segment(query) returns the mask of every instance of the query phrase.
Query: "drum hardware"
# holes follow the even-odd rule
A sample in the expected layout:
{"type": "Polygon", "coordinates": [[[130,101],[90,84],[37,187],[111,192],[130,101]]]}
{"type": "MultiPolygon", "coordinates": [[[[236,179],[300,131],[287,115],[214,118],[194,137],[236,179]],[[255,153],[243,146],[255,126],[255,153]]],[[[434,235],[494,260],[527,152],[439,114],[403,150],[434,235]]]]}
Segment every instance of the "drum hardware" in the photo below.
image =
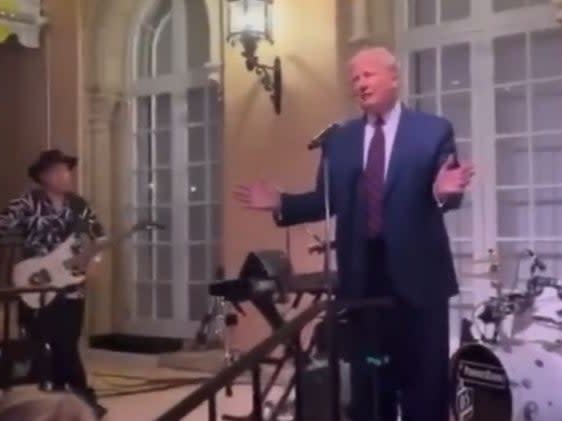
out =
{"type": "Polygon", "coordinates": [[[558,278],[541,276],[533,276],[527,283],[527,289],[528,293],[534,297],[537,297],[543,293],[545,288],[551,288],[555,290],[559,298],[562,300],[562,282],[558,278]]]}
{"type": "Polygon", "coordinates": [[[558,321],[554,319],[549,317],[539,316],[533,316],[533,320],[537,321],[538,322],[543,323],[556,328],[562,330],[562,321],[558,321]]]}

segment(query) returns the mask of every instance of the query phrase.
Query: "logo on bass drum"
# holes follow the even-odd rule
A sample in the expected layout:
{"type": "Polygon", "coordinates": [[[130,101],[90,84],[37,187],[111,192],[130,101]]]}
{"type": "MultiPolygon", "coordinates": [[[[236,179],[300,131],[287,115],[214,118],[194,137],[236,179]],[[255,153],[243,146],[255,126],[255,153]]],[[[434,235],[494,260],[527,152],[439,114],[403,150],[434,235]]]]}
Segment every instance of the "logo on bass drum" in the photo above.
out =
{"type": "Polygon", "coordinates": [[[459,364],[458,377],[459,381],[465,384],[478,385],[495,389],[503,390],[508,388],[508,379],[503,369],[499,367],[485,364],[472,362],[461,360],[459,364]]]}
{"type": "Polygon", "coordinates": [[[469,421],[473,419],[474,415],[474,392],[472,388],[468,388],[464,386],[461,381],[458,388],[456,398],[456,407],[457,419],[460,421],[469,421]]]}

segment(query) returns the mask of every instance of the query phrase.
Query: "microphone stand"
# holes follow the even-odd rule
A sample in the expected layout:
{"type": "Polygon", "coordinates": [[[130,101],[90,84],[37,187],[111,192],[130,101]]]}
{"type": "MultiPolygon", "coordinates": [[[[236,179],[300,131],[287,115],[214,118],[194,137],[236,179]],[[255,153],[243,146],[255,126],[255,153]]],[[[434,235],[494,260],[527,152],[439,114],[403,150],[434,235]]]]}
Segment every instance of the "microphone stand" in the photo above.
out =
{"type": "Polygon", "coordinates": [[[327,342],[328,350],[328,360],[330,376],[329,387],[329,394],[328,398],[331,406],[329,421],[340,421],[341,417],[340,398],[340,374],[338,357],[336,336],[337,328],[337,321],[336,306],[334,292],[334,281],[331,277],[331,242],[330,240],[332,231],[331,222],[330,189],[330,166],[328,154],[324,142],[321,147],[322,160],[324,203],[324,234],[325,238],[324,245],[324,252],[323,273],[328,295],[326,313],[327,342]]]}

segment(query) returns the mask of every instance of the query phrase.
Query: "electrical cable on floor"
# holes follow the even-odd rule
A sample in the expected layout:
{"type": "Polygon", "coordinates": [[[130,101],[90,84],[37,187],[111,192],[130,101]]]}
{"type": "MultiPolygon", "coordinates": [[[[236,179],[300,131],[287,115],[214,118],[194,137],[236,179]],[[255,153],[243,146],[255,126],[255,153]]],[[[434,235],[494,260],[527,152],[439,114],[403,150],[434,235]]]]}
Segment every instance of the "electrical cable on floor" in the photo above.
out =
{"type": "Polygon", "coordinates": [[[101,397],[112,397],[136,394],[156,392],[189,386],[197,386],[211,379],[209,376],[199,377],[184,377],[162,378],[154,378],[116,373],[98,372],[93,372],[92,375],[94,382],[95,388],[101,397]],[[100,386],[96,383],[102,383],[100,386]]]}

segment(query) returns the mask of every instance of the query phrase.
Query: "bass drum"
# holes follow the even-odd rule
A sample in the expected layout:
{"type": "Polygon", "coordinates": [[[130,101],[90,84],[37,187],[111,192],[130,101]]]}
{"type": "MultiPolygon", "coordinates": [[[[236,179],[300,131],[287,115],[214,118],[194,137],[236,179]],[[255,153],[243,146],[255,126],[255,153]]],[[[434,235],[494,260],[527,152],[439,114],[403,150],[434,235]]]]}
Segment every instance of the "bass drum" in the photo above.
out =
{"type": "Polygon", "coordinates": [[[515,346],[509,351],[498,347],[490,347],[475,343],[462,346],[453,356],[451,362],[451,378],[453,413],[457,421],[562,421],[562,357],[560,353],[546,351],[540,344],[528,343],[515,346]]]}

